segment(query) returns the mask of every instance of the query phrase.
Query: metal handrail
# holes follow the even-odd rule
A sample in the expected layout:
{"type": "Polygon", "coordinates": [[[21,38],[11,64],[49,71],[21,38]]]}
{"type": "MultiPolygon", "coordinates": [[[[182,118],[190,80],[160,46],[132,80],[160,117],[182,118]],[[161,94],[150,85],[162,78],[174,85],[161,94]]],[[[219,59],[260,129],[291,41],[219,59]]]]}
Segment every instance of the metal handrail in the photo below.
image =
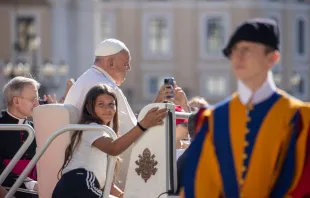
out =
{"type": "Polygon", "coordinates": [[[181,112],[175,112],[176,118],[179,119],[188,119],[190,117],[191,113],[181,112]]]}
{"type": "MultiPolygon", "coordinates": [[[[28,174],[33,168],[36,164],[40,158],[47,149],[54,139],[60,135],[66,132],[78,130],[89,131],[89,132],[94,131],[104,131],[108,133],[114,141],[117,137],[117,136],[113,130],[110,127],[106,126],[98,125],[74,124],[70,124],[59,128],[54,131],[47,139],[45,143],[42,147],[35,155],[32,160],[31,160],[17,180],[11,188],[5,197],[5,198],[9,198],[13,196],[17,189],[22,183],[25,178],[26,178],[28,174]]],[[[116,157],[114,156],[109,156],[110,160],[108,161],[110,162],[108,168],[107,176],[104,193],[104,198],[109,196],[111,187],[113,181],[113,177],[114,171],[108,171],[110,170],[114,170],[116,161],[116,157]]]]}
{"type": "Polygon", "coordinates": [[[0,127],[0,132],[3,131],[11,131],[20,130],[27,131],[28,135],[27,139],[25,141],[9,163],[5,168],[1,175],[0,176],[0,185],[2,185],[2,184],[9,174],[13,169],[17,163],[18,162],[29,147],[33,141],[35,137],[34,130],[32,126],[25,124],[1,124],[0,127]]]}

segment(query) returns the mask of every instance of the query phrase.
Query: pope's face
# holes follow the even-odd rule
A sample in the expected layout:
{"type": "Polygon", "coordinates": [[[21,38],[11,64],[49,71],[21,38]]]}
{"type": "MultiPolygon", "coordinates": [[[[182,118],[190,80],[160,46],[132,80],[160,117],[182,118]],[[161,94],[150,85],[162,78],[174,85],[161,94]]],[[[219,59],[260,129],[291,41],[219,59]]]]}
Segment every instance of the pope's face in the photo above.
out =
{"type": "Polygon", "coordinates": [[[130,61],[131,60],[130,53],[125,51],[122,52],[116,55],[115,62],[113,70],[113,77],[116,82],[117,85],[121,85],[125,80],[128,71],[129,72],[131,70],[130,61]]]}

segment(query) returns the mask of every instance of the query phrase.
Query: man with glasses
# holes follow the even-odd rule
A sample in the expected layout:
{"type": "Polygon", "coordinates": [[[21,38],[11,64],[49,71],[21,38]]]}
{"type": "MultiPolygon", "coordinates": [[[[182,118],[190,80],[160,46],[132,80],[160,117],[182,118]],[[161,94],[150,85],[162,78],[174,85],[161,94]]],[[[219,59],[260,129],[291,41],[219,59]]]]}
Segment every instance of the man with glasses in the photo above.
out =
{"type": "MultiPolygon", "coordinates": [[[[30,124],[33,128],[33,123],[26,119],[32,116],[33,109],[39,105],[39,100],[38,91],[40,84],[36,80],[29,78],[19,76],[12,79],[5,85],[3,91],[4,97],[7,107],[5,111],[0,112],[0,124],[30,124]]],[[[0,131],[0,173],[6,167],[28,137],[28,133],[25,131],[0,131]]],[[[11,187],[35,154],[36,148],[36,142],[35,139],[3,183],[2,186],[10,188],[11,187]]],[[[37,190],[36,172],[34,167],[21,187],[22,188],[30,190],[37,190]]],[[[23,192],[17,192],[14,196],[24,198],[33,197],[37,197],[37,195],[23,192]]],[[[51,96],[43,96],[47,103],[53,103],[51,96]]],[[[54,101],[56,101],[56,96],[54,96],[54,101]]]]}

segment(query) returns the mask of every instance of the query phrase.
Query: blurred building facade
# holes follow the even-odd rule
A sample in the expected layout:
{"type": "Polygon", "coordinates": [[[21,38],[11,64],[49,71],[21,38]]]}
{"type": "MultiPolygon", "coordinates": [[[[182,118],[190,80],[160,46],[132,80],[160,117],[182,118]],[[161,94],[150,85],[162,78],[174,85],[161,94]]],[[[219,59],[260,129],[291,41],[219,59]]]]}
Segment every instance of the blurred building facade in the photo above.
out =
{"type": "Polygon", "coordinates": [[[40,48],[37,52],[39,62],[50,56],[54,61],[65,61],[70,65],[69,76],[77,77],[81,74],[92,64],[94,50],[97,44],[104,39],[112,37],[124,41],[131,51],[132,61],[132,70],[122,88],[133,109],[137,111],[154,99],[158,90],[166,76],[173,76],[189,97],[198,95],[206,98],[209,102],[214,103],[226,97],[236,89],[236,85],[229,61],[222,56],[221,51],[236,25],[249,18],[258,17],[267,17],[275,19],[279,23],[281,34],[281,62],[273,69],[279,87],[288,91],[293,95],[304,100],[310,101],[310,39],[310,6],[309,1],[303,0],[103,0],[99,1],[87,0],[34,0],[20,1],[0,0],[0,23],[2,27],[0,38],[0,60],[16,58],[16,50],[13,45],[19,38],[18,24],[29,18],[33,18],[34,27],[42,42],[40,48]]]}

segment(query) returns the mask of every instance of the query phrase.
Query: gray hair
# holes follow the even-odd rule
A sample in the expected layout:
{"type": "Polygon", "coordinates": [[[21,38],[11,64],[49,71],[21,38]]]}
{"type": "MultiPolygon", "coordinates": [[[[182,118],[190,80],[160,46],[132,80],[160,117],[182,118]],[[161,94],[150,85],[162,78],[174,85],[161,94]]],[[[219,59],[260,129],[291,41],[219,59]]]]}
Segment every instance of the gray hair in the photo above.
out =
{"type": "Polygon", "coordinates": [[[3,91],[4,95],[4,99],[7,105],[7,106],[11,106],[13,102],[13,98],[17,96],[20,96],[25,87],[31,85],[35,86],[38,90],[40,87],[40,83],[35,80],[35,79],[19,76],[12,79],[4,86],[3,91]]]}

